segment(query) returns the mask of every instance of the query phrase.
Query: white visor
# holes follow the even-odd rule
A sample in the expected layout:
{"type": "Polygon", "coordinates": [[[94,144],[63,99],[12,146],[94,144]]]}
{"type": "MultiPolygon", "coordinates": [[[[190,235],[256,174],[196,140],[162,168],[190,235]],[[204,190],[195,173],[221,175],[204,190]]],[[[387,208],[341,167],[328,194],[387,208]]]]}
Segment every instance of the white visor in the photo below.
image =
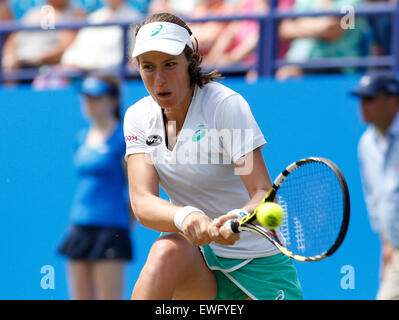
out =
{"type": "Polygon", "coordinates": [[[154,22],[143,25],[140,29],[137,35],[132,56],[134,58],[146,52],[153,51],[157,51],[177,56],[182,53],[187,44],[193,50],[193,45],[190,38],[189,32],[184,28],[176,24],[167,22],[154,22]]]}

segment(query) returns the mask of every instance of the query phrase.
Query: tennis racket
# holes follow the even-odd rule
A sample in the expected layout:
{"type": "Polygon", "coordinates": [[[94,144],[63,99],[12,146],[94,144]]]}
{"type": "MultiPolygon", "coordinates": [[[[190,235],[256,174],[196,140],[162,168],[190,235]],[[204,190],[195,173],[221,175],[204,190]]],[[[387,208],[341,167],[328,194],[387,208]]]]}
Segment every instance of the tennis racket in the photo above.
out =
{"type": "Polygon", "coordinates": [[[311,157],[293,163],[277,176],[270,190],[261,204],[251,213],[243,217],[228,221],[228,225],[233,232],[249,231],[257,233],[265,237],[284,254],[298,261],[318,261],[330,256],[337,250],[344,240],[349,223],[350,209],[349,193],[345,179],[338,167],[328,159],[311,157]],[[265,202],[277,202],[283,209],[284,217],[280,226],[274,230],[255,224],[257,209],[265,202]]]}

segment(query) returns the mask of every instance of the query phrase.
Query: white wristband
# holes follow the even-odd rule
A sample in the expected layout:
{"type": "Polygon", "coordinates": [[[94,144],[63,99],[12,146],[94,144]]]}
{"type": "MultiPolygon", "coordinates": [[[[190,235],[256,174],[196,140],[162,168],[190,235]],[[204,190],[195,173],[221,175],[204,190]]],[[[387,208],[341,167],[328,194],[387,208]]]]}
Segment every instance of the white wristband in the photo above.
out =
{"type": "Polygon", "coordinates": [[[247,210],[243,209],[234,209],[230,211],[229,210],[228,214],[235,214],[237,219],[239,219],[249,214],[247,210]]]}
{"type": "Polygon", "coordinates": [[[176,227],[181,231],[183,231],[182,225],[187,216],[194,212],[199,212],[203,214],[205,213],[201,210],[197,208],[190,206],[185,206],[177,211],[174,217],[174,222],[176,227]]]}

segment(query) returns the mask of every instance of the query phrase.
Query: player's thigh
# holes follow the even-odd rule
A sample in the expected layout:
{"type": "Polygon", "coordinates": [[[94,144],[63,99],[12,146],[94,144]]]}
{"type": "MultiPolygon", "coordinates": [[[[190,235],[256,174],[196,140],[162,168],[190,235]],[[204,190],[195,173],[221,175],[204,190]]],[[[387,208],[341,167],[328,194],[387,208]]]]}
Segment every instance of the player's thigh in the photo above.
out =
{"type": "Polygon", "coordinates": [[[198,247],[194,245],[182,235],[177,233],[168,233],[159,238],[154,244],[150,252],[148,263],[158,263],[159,267],[157,271],[166,274],[175,279],[174,299],[213,299],[216,295],[217,289],[216,280],[212,272],[206,264],[198,247]]]}
{"type": "Polygon", "coordinates": [[[198,248],[195,248],[192,259],[190,261],[190,266],[189,264],[190,271],[182,281],[178,285],[175,290],[174,295],[174,299],[194,299],[198,300],[203,299],[214,299],[217,293],[217,283],[213,272],[209,269],[204,260],[201,253],[198,248]]]}

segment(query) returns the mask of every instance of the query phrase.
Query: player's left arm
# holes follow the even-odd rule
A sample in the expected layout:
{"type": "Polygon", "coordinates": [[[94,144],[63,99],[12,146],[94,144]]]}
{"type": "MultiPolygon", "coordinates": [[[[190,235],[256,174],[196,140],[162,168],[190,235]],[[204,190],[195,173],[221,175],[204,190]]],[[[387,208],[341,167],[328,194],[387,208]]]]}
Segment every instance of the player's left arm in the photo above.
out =
{"type": "Polygon", "coordinates": [[[270,189],[272,185],[271,179],[266,166],[261,152],[261,148],[259,147],[252,151],[248,153],[237,160],[235,164],[237,171],[247,190],[250,198],[249,202],[242,207],[246,210],[251,213],[259,204],[263,200],[267,193],[270,189]],[[252,168],[249,171],[248,168],[252,168]]]}
{"type": "MultiPolygon", "coordinates": [[[[262,202],[272,185],[270,177],[261,152],[261,148],[259,147],[239,158],[235,163],[236,169],[248,192],[250,199],[242,208],[252,213],[258,205],[262,202]]],[[[222,227],[226,221],[232,219],[231,214],[227,214],[218,218],[216,225],[218,227],[222,227]]],[[[231,231],[227,229],[221,228],[220,232],[223,235],[227,237],[231,234],[231,231]]]]}
{"type": "MultiPolygon", "coordinates": [[[[249,195],[249,201],[240,208],[231,208],[234,209],[244,209],[251,213],[262,201],[271,187],[272,183],[261,152],[261,148],[266,142],[246,100],[239,94],[228,96],[218,107],[215,114],[215,127],[220,130],[227,128],[232,128],[241,130],[241,139],[239,144],[237,141],[230,141],[226,138],[226,143],[223,143],[223,147],[227,156],[235,163],[235,175],[239,175],[249,195]],[[251,133],[247,137],[248,129],[251,133]]],[[[217,224],[219,227],[223,225],[225,221],[231,219],[228,215],[224,215],[218,218],[217,224]]]]}

